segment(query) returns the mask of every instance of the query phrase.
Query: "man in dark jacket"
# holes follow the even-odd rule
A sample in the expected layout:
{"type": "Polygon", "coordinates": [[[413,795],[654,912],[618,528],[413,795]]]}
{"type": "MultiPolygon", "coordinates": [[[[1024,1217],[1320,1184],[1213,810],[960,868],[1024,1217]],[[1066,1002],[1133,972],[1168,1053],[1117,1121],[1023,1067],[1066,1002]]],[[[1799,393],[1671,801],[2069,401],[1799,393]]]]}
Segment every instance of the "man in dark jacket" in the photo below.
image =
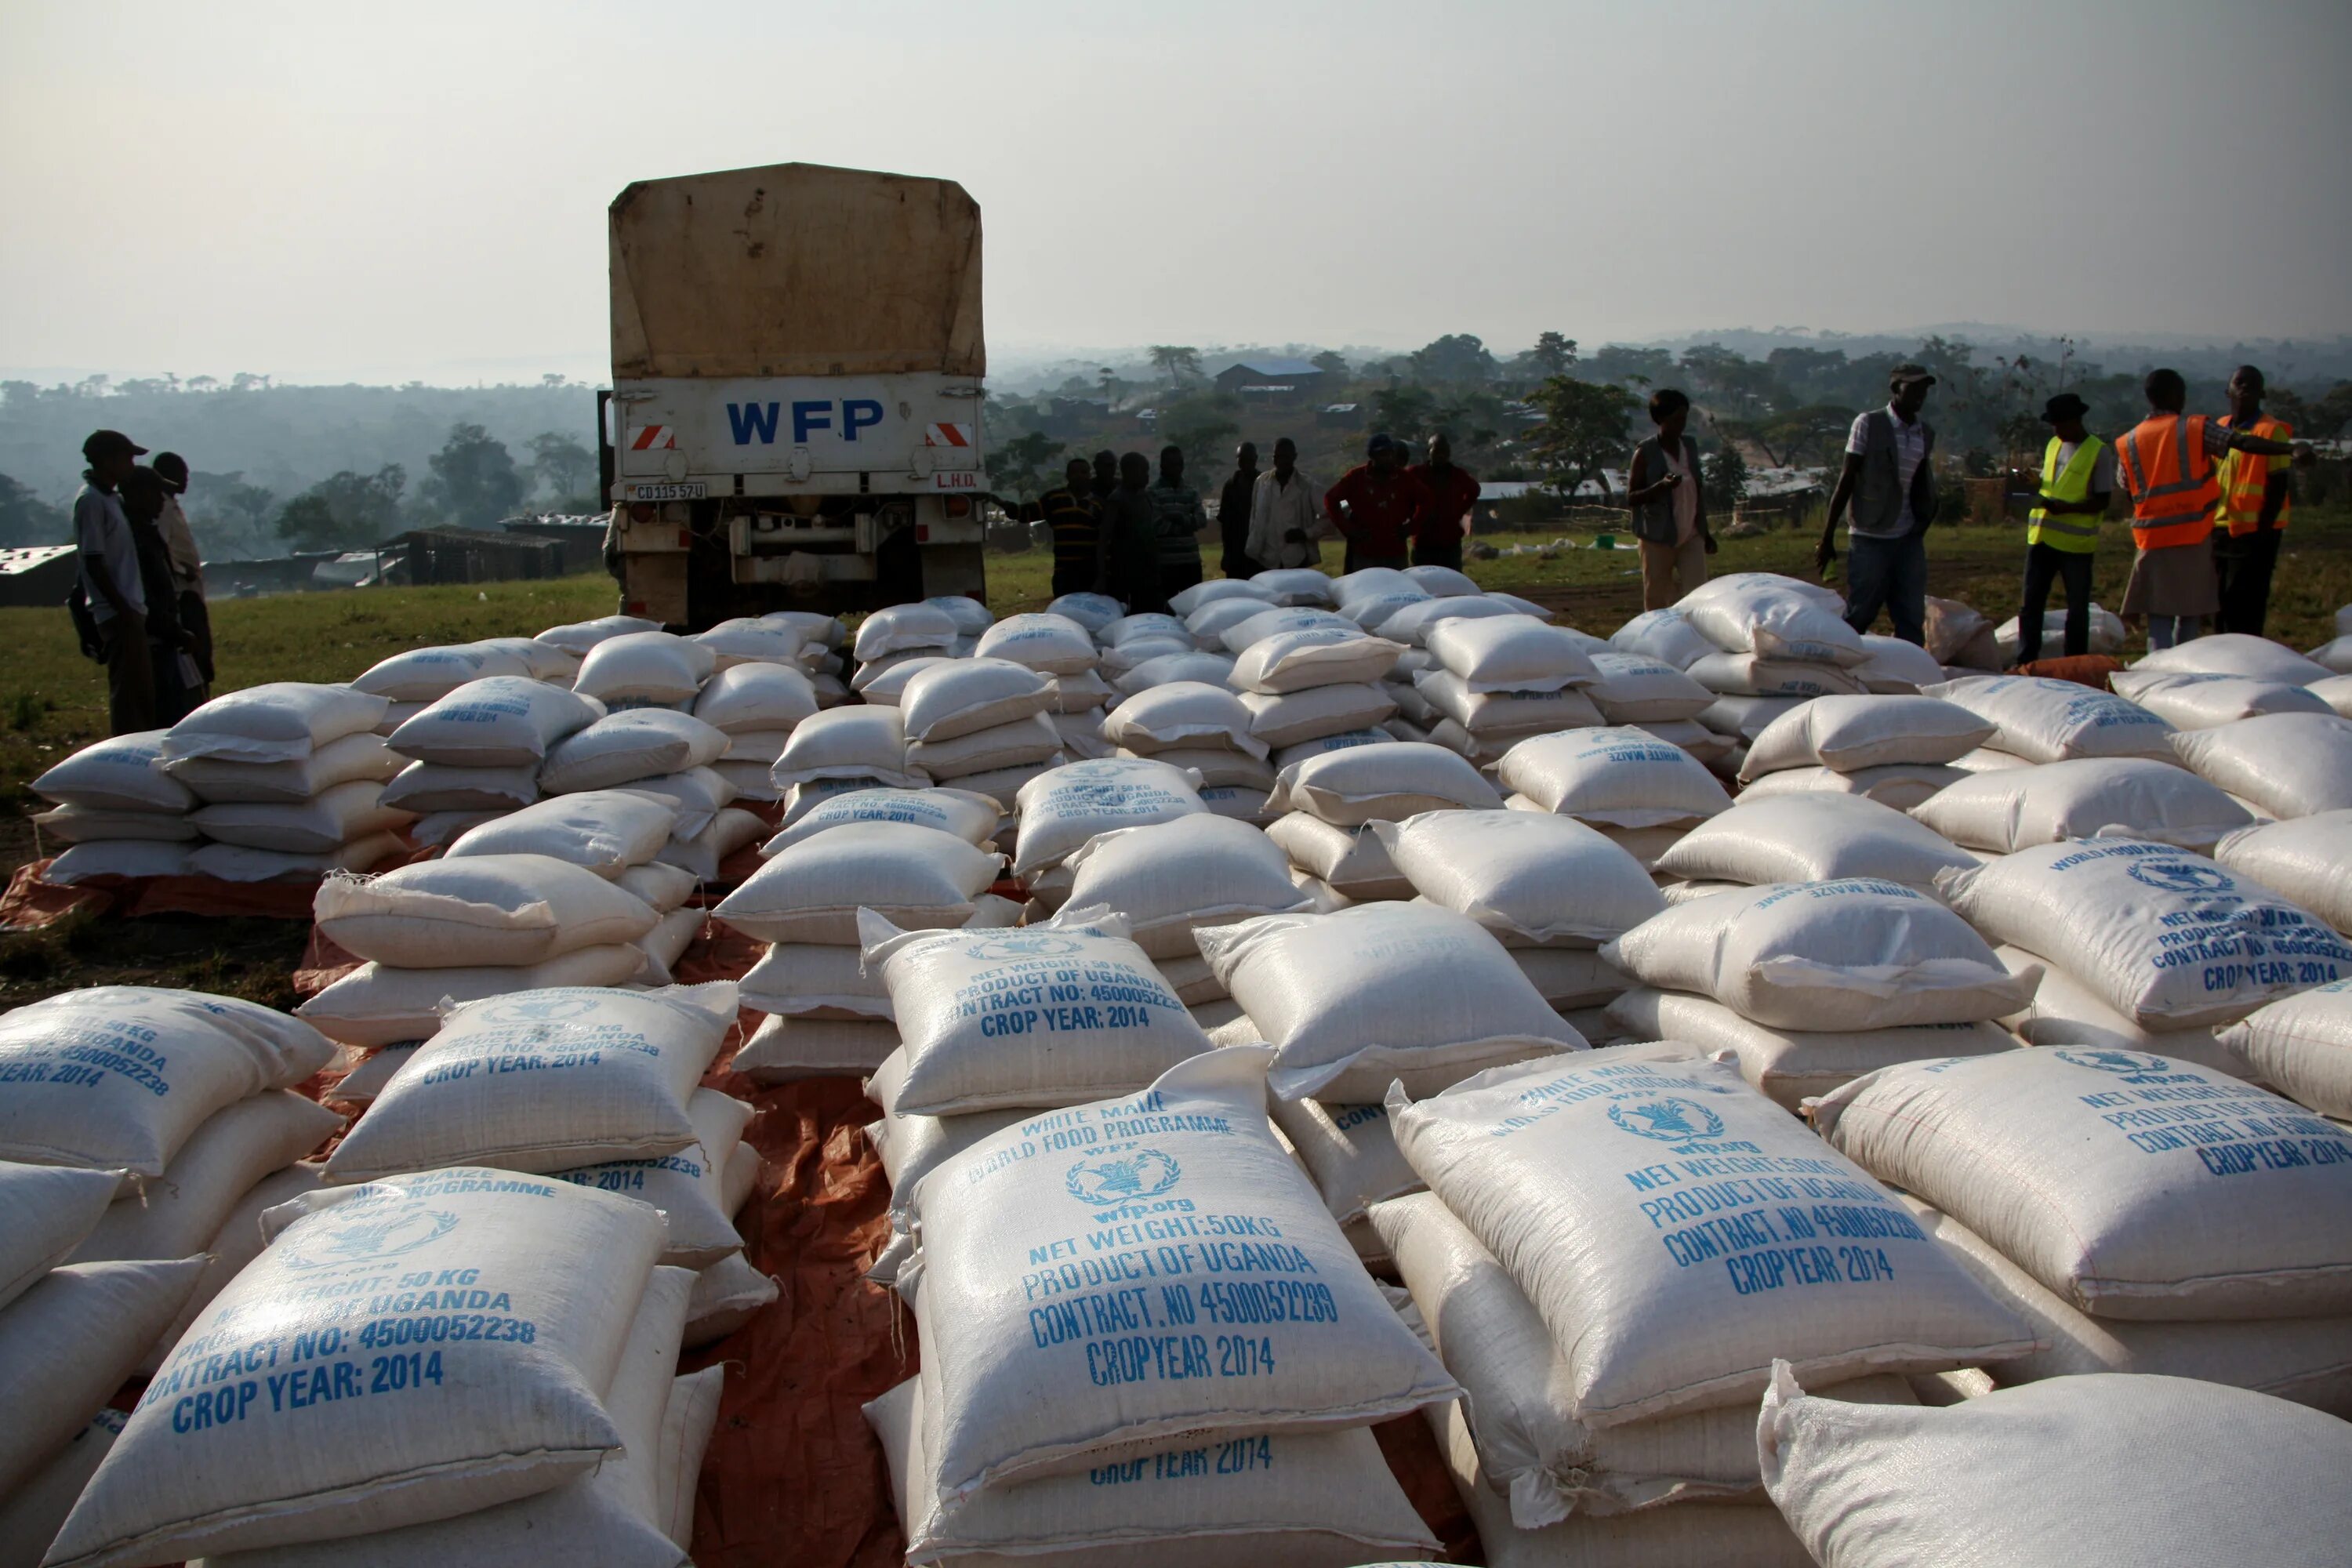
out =
{"type": "Polygon", "coordinates": [[[1935,431],[1919,417],[1936,378],[1921,365],[1905,363],[1891,372],[1889,404],[1857,416],[1851,428],[1843,467],[1832,493],[1816,561],[1825,576],[1836,555],[1833,535],[1852,507],[1846,620],[1858,632],[1868,633],[1884,607],[1896,637],[1924,647],[1927,569],[1924,537],[1937,512],[1932,462],[1935,431]]]}
{"type": "Polygon", "coordinates": [[[1407,468],[1404,473],[1421,482],[1430,494],[1430,504],[1412,538],[1412,563],[1436,565],[1459,570],[1463,562],[1464,523],[1481,492],[1478,479],[1452,462],[1450,437],[1441,431],[1428,438],[1426,463],[1407,468]]]}
{"type": "Polygon", "coordinates": [[[1408,544],[1431,509],[1429,489],[1402,467],[1402,449],[1393,438],[1381,432],[1369,439],[1366,463],[1348,471],[1324,496],[1325,511],[1331,524],[1346,542],[1343,574],[1375,567],[1404,568],[1408,563],[1408,544]]]}
{"type": "Polygon", "coordinates": [[[1166,596],[1162,587],[1160,510],[1150,488],[1150,466],[1141,454],[1129,452],[1119,460],[1118,484],[1100,502],[1101,565],[1098,574],[1102,591],[1123,603],[1130,615],[1166,610],[1166,596]]]}
{"type": "Polygon", "coordinates": [[[1236,469],[1222,488],[1218,521],[1222,544],[1220,569],[1225,578],[1247,578],[1265,569],[1264,564],[1250,556],[1248,547],[1254,494],[1258,473],[1256,447],[1246,441],[1236,449],[1236,469]]]}
{"type": "Polygon", "coordinates": [[[1045,492],[1035,500],[1006,508],[1011,519],[1021,523],[1046,522],[1051,531],[1053,554],[1051,591],[1055,596],[1094,590],[1098,574],[1100,552],[1098,503],[1095,494],[1088,459],[1074,456],[1066,465],[1065,484],[1045,492]]]}

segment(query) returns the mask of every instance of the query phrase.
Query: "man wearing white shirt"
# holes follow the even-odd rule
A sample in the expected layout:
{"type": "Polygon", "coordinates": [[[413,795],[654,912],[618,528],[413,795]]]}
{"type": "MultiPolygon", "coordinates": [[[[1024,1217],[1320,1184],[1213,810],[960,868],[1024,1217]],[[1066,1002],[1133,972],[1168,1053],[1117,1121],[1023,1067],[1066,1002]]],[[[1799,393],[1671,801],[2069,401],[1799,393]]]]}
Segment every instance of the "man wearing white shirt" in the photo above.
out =
{"type": "Polygon", "coordinates": [[[191,476],[187,462],[175,452],[157,453],[151,466],[163,482],[164,492],[158,523],[169,558],[179,623],[190,635],[187,651],[201,679],[186,696],[190,706],[199,705],[209,697],[209,684],[215,678],[212,645],[199,549],[179,499],[187,489],[191,476]]]}
{"type": "Polygon", "coordinates": [[[119,497],[120,487],[145,450],[117,431],[100,429],[84,441],[85,487],[76,495],[73,512],[79,589],[98,631],[101,659],[108,671],[110,733],[120,735],[155,728],[153,679],[146,628],[147,610],[136,542],[119,497]]]}
{"type": "Polygon", "coordinates": [[[1924,647],[1927,569],[1923,537],[1937,513],[1932,466],[1934,430],[1919,416],[1936,378],[1921,365],[1905,363],[1891,372],[1889,404],[1857,416],[1852,426],[1843,468],[1831,497],[1827,521],[1815,560],[1824,574],[1836,558],[1834,532],[1852,505],[1846,620],[1858,632],[1868,633],[1884,607],[1897,637],[1924,647]]]}
{"type": "Polygon", "coordinates": [[[1247,546],[1248,556],[1265,567],[1319,566],[1320,557],[1317,538],[1326,528],[1318,504],[1318,487],[1296,470],[1297,449],[1291,438],[1282,437],[1274,446],[1273,468],[1258,476],[1254,489],[1247,546]]]}

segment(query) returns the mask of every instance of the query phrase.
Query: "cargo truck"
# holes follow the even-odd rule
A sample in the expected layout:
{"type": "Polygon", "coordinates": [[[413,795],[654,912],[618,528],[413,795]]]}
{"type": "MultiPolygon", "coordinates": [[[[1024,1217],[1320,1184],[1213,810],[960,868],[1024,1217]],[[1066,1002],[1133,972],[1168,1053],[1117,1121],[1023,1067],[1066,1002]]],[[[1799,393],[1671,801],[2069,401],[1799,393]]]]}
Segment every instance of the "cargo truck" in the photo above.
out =
{"type": "Polygon", "coordinates": [[[978,205],[952,181],[791,163],[630,184],[609,209],[613,386],[599,397],[600,472],[611,514],[606,559],[621,583],[622,610],[687,630],[779,608],[864,609],[939,595],[984,593],[981,226],[978,205]]]}

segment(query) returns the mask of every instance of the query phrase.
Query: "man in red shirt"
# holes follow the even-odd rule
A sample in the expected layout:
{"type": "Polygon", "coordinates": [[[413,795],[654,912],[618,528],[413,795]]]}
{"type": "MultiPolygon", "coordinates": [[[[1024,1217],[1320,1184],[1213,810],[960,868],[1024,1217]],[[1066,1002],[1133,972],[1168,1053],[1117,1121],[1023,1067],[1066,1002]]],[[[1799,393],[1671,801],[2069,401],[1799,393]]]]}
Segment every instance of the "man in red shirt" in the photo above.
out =
{"type": "Polygon", "coordinates": [[[1429,507],[1412,538],[1412,557],[1414,565],[1432,564],[1460,570],[1462,563],[1465,521],[1481,491],[1478,479],[1452,463],[1449,437],[1442,432],[1428,438],[1428,462],[1405,468],[1406,476],[1419,479],[1432,497],[1429,507]]]}
{"type": "Polygon", "coordinates": [[[1384,432],[1373,436],[1368,445],[1368,461],[1349,471],[1324,495],[1325,514],[1346,542],[1343,574],[1375,567],[1402,568],[1408,564],[1408,542],[1422,529],[1433,501],[1426,485],[1402,468],[1402,447],[1384,432]]]}

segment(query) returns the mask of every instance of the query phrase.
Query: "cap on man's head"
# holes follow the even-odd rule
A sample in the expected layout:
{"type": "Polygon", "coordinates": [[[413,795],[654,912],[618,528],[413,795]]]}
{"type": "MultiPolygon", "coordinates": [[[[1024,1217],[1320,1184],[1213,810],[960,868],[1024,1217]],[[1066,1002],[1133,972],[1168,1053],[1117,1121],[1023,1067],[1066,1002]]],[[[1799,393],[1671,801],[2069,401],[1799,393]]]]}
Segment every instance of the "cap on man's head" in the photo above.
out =
{"type": "Polygon", "coordinates": [[[148,449],[134,444],[125,434],[110,429],[99,429],[86,438],[81,451],[87,460],[97,461],[105,458],[128,456],[133,457],[145,455],[148,449]]]}
{"type": "Polygon", "coordinates": [[[1911,384],[1923,384],[1931,386],[1937,384],[1937,378],[1921,364],[1907,362],[1897,365],[1890,372],[1889,390],[1899,391],[1911,384]]]}
{"type": "Polygon", "coordinates": [[[1397,444],[1391,437],[1383,431],[1371,435],[1367,444],[1367,456],[1376,456],[1384,451],[1394,449],[1397,444]]]}
{"type": "Polygon", "coordinates": [[[184,491],[189,482],[190,470],[185,459],[175,452],[167,451],[155,455],[151,466],[173,493],[184,491]]]}
{"type": "Polygon", "coordinates": [[[2064,421],[2080,418],[2088,412],[2088,405],[2078,395],[2071,392],[2062,392],[2048,399],[2041,416],[2041,422],[2053,426],[2064,421]]]}

